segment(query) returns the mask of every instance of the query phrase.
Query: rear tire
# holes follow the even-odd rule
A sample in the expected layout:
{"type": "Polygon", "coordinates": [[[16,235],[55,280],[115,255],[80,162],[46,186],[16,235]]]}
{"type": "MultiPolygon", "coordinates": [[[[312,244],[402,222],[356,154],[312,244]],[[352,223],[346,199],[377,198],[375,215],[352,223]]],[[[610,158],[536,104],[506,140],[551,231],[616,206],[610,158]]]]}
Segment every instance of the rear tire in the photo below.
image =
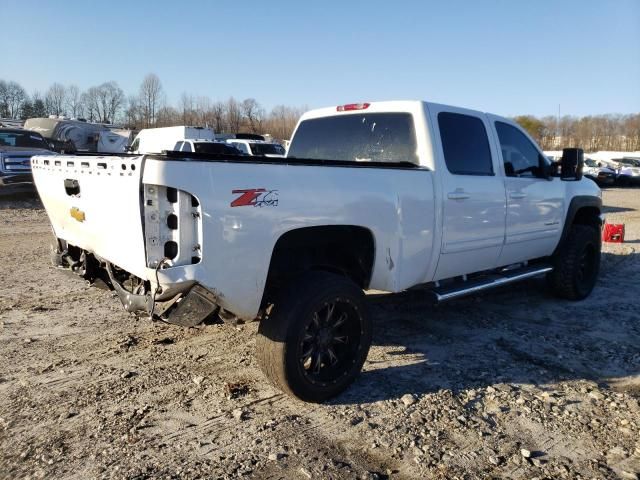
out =
{"type": "Polygon", "coordinates": [[[553,259],[554,269],[547,277],[550,286],[554,294],[562,298],[573,300],[581,300],[587,297],[594,288],[599,271],[601,252],[601,240],[599,231],[593,226],[576,224],[571,226],[569,233],[563,244],[553,259]]]}
{"type": "Polygon", "coordinates": [[[260,324],[256,344],[258,362],[263,372],[273,385],[281,390],[302,400],[312,402],[321,402],[337,395],[349,386],[360,372],[368,353],[372,335],[371,321],[365,304],[363,291],[349,279],[338,275],[324,272],[312,272],[286,286],[278,297],[270,314],[260,324]]]}

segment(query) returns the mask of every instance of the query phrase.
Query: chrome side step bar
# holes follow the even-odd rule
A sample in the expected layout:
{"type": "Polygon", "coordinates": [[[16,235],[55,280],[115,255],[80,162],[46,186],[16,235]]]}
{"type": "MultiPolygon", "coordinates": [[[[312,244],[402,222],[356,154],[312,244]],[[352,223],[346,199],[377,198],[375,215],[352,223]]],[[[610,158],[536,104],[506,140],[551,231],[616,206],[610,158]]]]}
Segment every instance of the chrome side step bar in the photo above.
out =
{"type": "Polygon", "coordinates": [[[538,265],[507,271],[502,273],[489,275],[480,279],[467,281],[460,284],[443,286],[435,288],[431,290],[435,302],[439,303],[464,296],[472,294],[485,290],[516,282],[547,273],[553,270],[553,267],[546,265],[538,265]]]}

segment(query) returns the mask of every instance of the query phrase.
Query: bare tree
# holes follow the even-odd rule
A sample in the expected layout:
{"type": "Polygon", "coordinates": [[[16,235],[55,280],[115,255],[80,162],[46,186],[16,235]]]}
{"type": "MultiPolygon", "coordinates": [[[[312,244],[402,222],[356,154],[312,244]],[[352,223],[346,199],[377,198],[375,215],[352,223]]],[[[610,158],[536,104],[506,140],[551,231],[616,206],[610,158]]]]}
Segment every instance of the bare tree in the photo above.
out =
{"type": "Polygon", "coordinates": [[[262,129],[262,123],[264,119],[264,110],[258,102],[253,98],[248,98],[243,101],[241,105],[242,113],[252,133],[259,133],[262,129]]]}
{"type": "Polygon", "coordinates": [[[27,98],[27,95],[25,91],[17,82],[11,81],[8,82],[0,81],[0,116],[7,116],[13,118],[19,118],[22,105],[27,98]]]}
{"type": "Polygon", "coordinates": [[[624,129],[627,140],[626,150],[630,151],[636,151],[640,150],[640,113],[635,115],[629,115],[624,118],[624,129]]]}
{"type": "Polygon", "coordinates": [[[67,112],[74,118],[80,118],[83,114],[83,105],[81,101],[81,93],[79,87],[75,85],[71,85],[66,88],[66,98],[65,96],[66,103],[65,103],[67,112]]]}
{"type": "Polygon", "coordinates": [[[579,117],[565,116],[558,122],[555,117],[549,116],[539,119],[529,116],[515,117],[517,121],[534,136],[542,148],[546,150],[555,150],[567,147],[581,147],[587,152],[602,150],[627,151],[635,151],[640,149],[640,114],[622,115],[612,114],[579,117]]]}
{"type": "Polygon", "coordinates": [[[57,83],[53,83],[46,92],[45,97],[45,103],[49,114],[56,115],[65,115],[66,93],[66,88],[61,84],[57,83]]]}
{"type": "Polygon", "coordinates": [[[82,99],[88,114],[89,120],[104,123],[115,122],[119,112],[123,106],[125,100],[124,93],[115,81],[111,81],[102,84],[96,87],[91,87],[83,94],[82,99]]]}
{"type": "Polygon", "coordinates": [[[160,108],[157,114],[157,120],[156,125],[159,127],[175,126],[181,124],[181,115],[179,111],[173,107],[169,106],[165,106],[160,108]]]}
{"type": "Polygon", "coordinates": [[[226,130],[225,125],[225,121],[226,111],[224,103],[219,101],[214,103],[211,109],[212,120],[212,124],[215,132],[220,133],[224,132],[226,130]]]}
{"type": "Polygon", "coordinates": [[[103,89],[105,93],[104,99],[105,103],[108,107],[107,111],[108,115],[105,120],[105,123],[108,118],[110,122],[115,122],[120,110],[124,105],[125,98],[123,90],[118,85],[115,81],[105,83],[103,89]]]}
{"type": "Polygon", "coordinates": [[[235,133],[239,131],[242,123],[242,114],[238,103],[232,96],[227,100],[226,107],[226,125],[230,132],[235,133]]]}
{"type": "Polygon", "coordinates": [[[181,111],[183,125],[195,125],[195,101],[193,95],[185,93],[181,94],[179,110],[181,111]]]}
{"type": "Polygon", "coordinates": [[[6,81],[0,79],[0,117],[8,117],[8,86],[6,81]]]}
{"type": "Polygon", "coordinates": [[[211,112],[212,104],[210,97],[205,96],[198,96],[195,103],[195,108],[197,125],[201,126],[210,127],[214,124],[211,112]]]}
{"type": "Polygon", "coordinates": [[[142,112],[144,123],[147,128],[151,126],[155,125],[157,113],[163,100],[163,89],[159,77],[151,72],[144,79],[140,87],[139,95],[140,105],[142,112]]]}
{"type": "Polygon", "coordinates": [[[282,140],[289,139],[301,114],[307,109],[306,107],[300,108],[294,108],[283,105],[279,105],[273,108],[269,116],[265,122],[264,128],[276,138],[282,140]]]}
{"type": "Polygon", "coordinates": [[[139,103],[139,96],[130,95],[127,100],[127,106],[125,110],[124,116],[124,120],[125,124],[131,128],[140,128],[143,123],[141,119],[142,118],[141,109],[139,103]]]}

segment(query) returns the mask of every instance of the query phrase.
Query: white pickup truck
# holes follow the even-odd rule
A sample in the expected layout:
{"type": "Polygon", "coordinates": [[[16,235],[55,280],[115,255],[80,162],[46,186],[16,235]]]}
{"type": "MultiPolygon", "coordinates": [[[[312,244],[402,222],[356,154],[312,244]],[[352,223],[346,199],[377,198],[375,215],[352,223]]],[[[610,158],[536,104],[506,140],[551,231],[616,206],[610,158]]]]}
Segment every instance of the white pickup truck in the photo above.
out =
{"type": "Polygon", "coordinates": [[[354,380],[366,359],[373,333],[362,290],[397,292],[416,287],[439,302],[545,273],[555,294],[574,301],[587,297],[595,285],[600,263],[601,192],[593,182],[582,178],[582,150],[565,149],[561,166],[550,162],[528,135],[511,120],[476,111],[419,101],[400,101],[343,105],[311,111],[300,117],[286,159],[173,152],[156,155],[34,157],[32,174],[56,235],[54,260],[93,281],[100,278],[115,289],[128,311],[142,311],[179,325],[194,325],[213,314],[260,320],[257,353],[262,370],[277,387],[306,401],[322,401],[340,392],[354,380]]]}

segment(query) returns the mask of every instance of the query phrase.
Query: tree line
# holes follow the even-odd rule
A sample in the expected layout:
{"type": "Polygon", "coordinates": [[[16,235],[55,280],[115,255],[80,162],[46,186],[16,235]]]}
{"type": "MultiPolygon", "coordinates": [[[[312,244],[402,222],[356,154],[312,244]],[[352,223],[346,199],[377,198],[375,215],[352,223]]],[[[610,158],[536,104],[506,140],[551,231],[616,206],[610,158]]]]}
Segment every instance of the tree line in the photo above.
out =
{"type": "Polygon", "coordinates": [[[115,81],[106,82],[83,91],[77,86],[54,83],[43,93],[37,91],[30,94],[17,82],[0,79],[0,118],[27,119],[52,115],[86,119],[91,122],[119,124],[126,128],[137,130],[145,128],[181,125],[206,126],[213,128],[215,132],[229,132],[269,133],[276,139],[289,139],[300,115],[307,109],[278,105],[269,112],[254,98],[240,100],[230,97],[226,100],[213,100],[207,96],[197,96],[186,93],[182,94],[177,105],[173,106],[168,103],[160,80],[156,74],[148,74],[143,80],[137,93],[127,96],[115,81]]]}
{"type": "Polygon", "coordinates": [[[571,147],[578,147],[590,152],[605,150],[616,151],[640,151],[640,114],[606,114],[604,115],[593,115],[580,117],[566,116],[559,118],[552,116],[547,116],[540,118],[528,115],[518,116],[514,118],[536,141],[545,150],[555,150],[571,147]]]}
{"type": "MultiPolygon", "coordinates": [[[[93,122],[122,124],[126,128],[137,129],[181,125],[210,126],[217,132],[235,132],[268,133],[279,139],[289,139],[300,115],[307,109],[278,105],[268,113],[254,97],[240,100],[231,97],[226,100],[213,100],[209,97],[183,93],[175,106],[168,104],[161,82],[157,75],[151,73],[144,78],[137,93],[127,96],[115,81],[106,82],[83,91],[78,86],[53,83],[44,93],[34,92],[30,96],[19,83],[0,79],[0,117],[22,119],[60,115],[86,119],[93,122]]],[[[564,116],[559,119],[553,116],[539,117],[528,115],[517,116],[513,119],[525,128],[544,150],[553,150],[565,147],[580,147],[588,151],[607,150],[640,151],[640,114],[608,114],[580,117],[564,116]]]]}

